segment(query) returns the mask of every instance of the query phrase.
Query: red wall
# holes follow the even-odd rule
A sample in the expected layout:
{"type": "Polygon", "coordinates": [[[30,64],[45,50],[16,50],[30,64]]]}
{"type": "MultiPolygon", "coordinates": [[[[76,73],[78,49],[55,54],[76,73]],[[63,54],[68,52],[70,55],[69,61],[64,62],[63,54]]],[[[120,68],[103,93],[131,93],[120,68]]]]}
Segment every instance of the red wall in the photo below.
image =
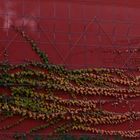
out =
{"type": "MultiPolygon", "coordinates": [[[[34,53],[31,48],[16,32],[12,30],[11,25],[19,26],[22,28],[38,42],[40,48],[48,54],[50,62],[56,64],[60,64],[64,65],[68,68],[73,68],[102,67],[129,68],[127,69],[139,67],[140,63],[139,51],[135,53],[130,52],[135,48],[139,48],[140,38],[140,27],[139,29],[140,21],[140,1],[138,0],[133,1],[133,0],[122,1],[122,0],[78,0],[71,0],[71,2],[62,0],[1,0],[0,3],[0,60],[3,61],[4,59],[3,51],[7,48],[8,56],[8,60],[12,63],[16,64],[19,63],[23,63],[25,59],[31,59],[40,60],[34,53]]],[[[44,122],[35,122],[31,120],[27,120],[18,126],[7,131],[10,133],[14,131],[28,131],[32,127],[44,122]]],[[[122,104],[115,108],[110,105],[105,107],[106,108],[117,112],[117,111],[121,112],[128,111],[128,105],[122,108],[122,104]]],[[[139,111],[139,99],[130,101],[130,109],[134,105],[133,110],[139,111]]],[[[128,130],[130,129],[129,124],[131,123],[127,123],[122,125],[117,128],[113,126],[104,128],[106,129],[123,129],[128,130]]],[[[137,122],[133,124],[133,129],[138,129],[140,124],[137,120],[137,122]]],[[[7,123],[14,120],[7,120],[6,124],[7,123]]]]}

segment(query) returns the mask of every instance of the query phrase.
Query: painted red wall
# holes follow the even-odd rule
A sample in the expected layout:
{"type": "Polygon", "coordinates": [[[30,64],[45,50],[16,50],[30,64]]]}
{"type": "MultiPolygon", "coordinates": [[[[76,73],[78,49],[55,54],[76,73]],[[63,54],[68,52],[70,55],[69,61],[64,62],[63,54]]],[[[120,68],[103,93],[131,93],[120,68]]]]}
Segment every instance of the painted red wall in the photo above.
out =
{"type": "MultiPolygon", "coordinates": [[[[68,1],[60,0],[1,0],[0,3],[0,60],[2,61],[5,59],[3,53],[6,48],[9,62],[14,64],[23,63],[25,59],[39,60],[39,59],[28,44],[11,28],[11,25],[19,26],[23,29],[38,42],[40,48],[48,54],[50,62],[54,64],[60,64],[64,65],[68,68],[76,69],[79,68],[110,67],[121,68],[135,68],[140,66],[139,50],[136,54],[130,51],[139,47],[140,39],[140,2],[139,0],[129,0],[125,1],[119,0],[75,0],[68,1]]],[[[130,108],[127,106],[122,107],[122,104],[115,108],[115,107],[110,105],[103,107],[110,110],[124,112],[132,109],[139,112],[139,99],[130,101],[130,108]]],[[[27,120],[14,128],[10,129],[7,133],[11,133],[17,131],[28,131],[32,127],[44,122],[35,122],[31,120],[27,120]]],[[[104,129],[113,129],[130,130],[130,122],[117,127],[115,126],[105,126],[104,129]]],[[[137,121],[133,123],[132,129],[136,129],[139,128],[140,122],[137,121]]],[[[9,119],[6,123],[14,121],[9,119]]],[[[1,123],[0,126],[6,124],[1,123]]]]}

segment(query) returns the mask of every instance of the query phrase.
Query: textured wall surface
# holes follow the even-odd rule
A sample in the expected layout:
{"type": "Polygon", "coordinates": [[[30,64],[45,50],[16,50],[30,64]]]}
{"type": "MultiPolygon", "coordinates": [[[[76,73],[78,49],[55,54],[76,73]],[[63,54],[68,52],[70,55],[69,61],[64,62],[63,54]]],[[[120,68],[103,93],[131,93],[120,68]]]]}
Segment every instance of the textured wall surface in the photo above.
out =
{"type": "MultiPolygon", "coordinates": [[[[11,27],[13,25],[19,27],[28,33],[33,38],[34,38],[39,45],[40,49],[44,51],[48,54],[50,63],[63,65],[70,69],[85,68],[106,67],[130,69],[134,69],[140,66],[139,46],[140,42],[140,14],[139,16],[140,8],[140,1],[136,0],[135,1],[129,0],[122,1],[122,0],[102,0],[77,0],[76,2],[73,0],[71,2],[62,0],[11,0],[0,0],[0,61],[8,59],[10,63],[15,64],[24,63],[26,59],[35,60],[39,60],[38,56],[34,53],[29,45],[11,27]],[[7,52],[8,56],[4,57],[5,49],[7,52]]],[[[139,99],[135,100],[132,100],[128,106],[121,104],[116,107],[110,105],[103,107],[116,112],[124,112],[131,110],[139,111],[139,99]]],[[[44,122],[38,121],[37,122],[28,119],[17,126],[5,131],[11,133],[17,131],[24,132],[22,131],[27,131],[34,126],[36,126],[44,122]]],[[[128,122],[118,126],[104,126],[103,128],[109,130],[115,129],[122,130],[139,129],[140,122],[137,121],[132,123],[132,128],[130,128],[131,123],[128,122]]],[[[13,118],[7,120],[6,123],[0,125],[1,126],[13,121],[13,118]]],[[[18,115],[17,118],[15,116],[14,120],[18,119],[18,115]]],[[[45,130],[40,133],[46,132],[45,130]]]]}

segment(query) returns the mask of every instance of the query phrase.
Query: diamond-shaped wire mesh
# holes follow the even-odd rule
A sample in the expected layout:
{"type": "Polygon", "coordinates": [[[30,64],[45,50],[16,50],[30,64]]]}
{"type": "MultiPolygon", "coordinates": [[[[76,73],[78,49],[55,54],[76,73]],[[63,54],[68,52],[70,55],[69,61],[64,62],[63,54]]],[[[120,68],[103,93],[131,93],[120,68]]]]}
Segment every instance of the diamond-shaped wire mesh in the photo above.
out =
{"type": "Polygon", "coordinates": [[[74,1],[69,2],[67,1],[51,1],[31,0],[25,1],[27,0],[1,0],[0,3],[0,41],[1,47],[0,60],[3,60],[3,53],[6,48],[9,55],[8,58],[11,63],[21,63],[25,59],[37,59],[31,49],[21,37],[19,36],[12,30],[11,25],[19,26],[35,39],[38,43],[40,48],[45,51],[48,55],[51,62],[57,64],[61,64],[71,68],[96,67],[120,67],[127,68],[139,66],[140,59],[138,56],[138,51],[135,53],[131,50],[139,48],[139,23],[138,16],[139,10],[136,3],[132,4],[128,4],[131,3],[126,1],[120,2],[122,1],[109,0],[106,2],[99,0],[95,0],[91,1],[87,0],[83,1],[80,0],[76,2],[74,1]]]}
{"type": "MultiPolygon", "coordinates": [[[[69,68],[78,68],[101,67],[126,68],[135,68],[140,66],[139,48],[140,38],[140,31],[139,8],[137,2],[134,3],[130,0],[106,0],[72,0],[70,1],[56,0],[0,0],[0,61],[4,61],[7,60],[11,63],[15,64],[20,63],[24,63],[26,59],[35,60],[40,60],[37,56],[32,50],[29,44],[16,33],[11,27],[12,25],[17,26],[26,31],[38,44],[40,48],[48,54],[49,60],[52,63],[57,64],[64,65],[69,68]],[[8,57],[4,56],[5,51],[8,55],[8,57]]],[[[139,101],[132,100],[132,104],[135,104],[135,109],[139,111],[139,101]]],[[[4,134],[8,136],[3,135],[3,139],[7,136],[7,140],[12,138],[13,134],[4,134]]],[[[19,126],[20,127],[16,128],[22,131],[27,128],[19,126]]],[[[32,123],[29,119],[24,126],[31,124],[32,126],[32,123]]],[[[125,124],[122,128],[128,128],[129,130],[129,125],[125,124]]],[[[139,123],[135,123],[134,127],[139,128],[139,123]]]]}

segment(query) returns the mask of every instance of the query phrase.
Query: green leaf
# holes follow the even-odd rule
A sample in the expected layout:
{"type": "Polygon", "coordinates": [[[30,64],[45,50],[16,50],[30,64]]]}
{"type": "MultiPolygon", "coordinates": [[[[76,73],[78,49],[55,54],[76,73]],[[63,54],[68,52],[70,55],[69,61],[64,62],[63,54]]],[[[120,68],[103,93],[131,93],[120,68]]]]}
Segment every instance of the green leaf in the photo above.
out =
{"type": "Polygon", "coordinates": [[[33,140],[42,140],[44,139],[40,136],[35,136],[33,140]]]}

